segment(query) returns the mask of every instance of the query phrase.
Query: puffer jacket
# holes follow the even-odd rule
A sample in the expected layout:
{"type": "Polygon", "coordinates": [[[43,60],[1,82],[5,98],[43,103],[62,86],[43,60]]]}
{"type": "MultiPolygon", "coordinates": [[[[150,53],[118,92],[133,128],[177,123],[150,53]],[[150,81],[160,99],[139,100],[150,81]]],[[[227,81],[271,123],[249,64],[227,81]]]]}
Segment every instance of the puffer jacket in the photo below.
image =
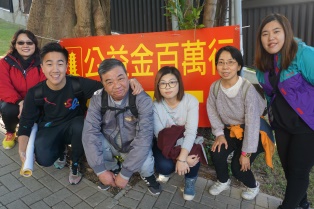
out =
{"type": "MultiPolygon", "coordinates": [[[[313,60],[314,56],[314,48],[306,45],[303,41],[298,40],[298,50],[295,57],[287,69],[281,70],[278,84],[278,88],[280,92],[285,99],[288,103],[294,110],[306,123],[314,131],[314,68],[313,60]]],[[[256,75],[259,82],[263,88],[266,95],[269,103],[275,98],[274,90],[270,83],[269,78],[269,71],[265,72],[266,73],[257,70],[256,75]]],[[[279,52],[277,67],[280,68],[281,55],[279,52]]]]}
{"type": "Polygon", "coordinates": [[[27,92],[30,88],[34,86],[41,81],[45,80],[46,78],[42,71],[40,67],[40,62],[39,58],[35,58],[31,64],[27,69],[23,69],[23,68],[15,57],[9,54],[0,60],[0,100],[5,102],[10,103],[16,104],[22,100],[23,100],[27,92]]]}

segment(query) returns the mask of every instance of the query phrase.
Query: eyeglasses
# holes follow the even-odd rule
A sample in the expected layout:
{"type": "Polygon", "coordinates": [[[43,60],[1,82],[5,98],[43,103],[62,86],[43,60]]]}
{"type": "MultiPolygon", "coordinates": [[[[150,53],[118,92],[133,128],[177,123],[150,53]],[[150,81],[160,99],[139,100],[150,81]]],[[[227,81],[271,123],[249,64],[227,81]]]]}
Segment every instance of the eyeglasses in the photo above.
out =
{"type": "Polygon", "coordinates": [[[164,82],[160,82],[158,85],[160,89],[164,89],[168,87],[167,86],[168,84],[169,88],[173,88],[176,87],[176,86],[178,82],[179,81],[171,81],[167,83],[164,82]]]}
{"type": "Polygon", "coordinates": [[[15,42],[19,45],[24,45],[25,43],[30,46],[34,44],[33,42],[29,41],[26,42],[22,41],[17,41],[19,42],[15,42]]]}
{"type": "Polygon", "coordinates": [[[234,65],[236,62],[237,61],[235,61],[230,60],[225,62],[221,61],[218,61],[217,66],[224,66],[225,64],[230,67],[234,65]]]}

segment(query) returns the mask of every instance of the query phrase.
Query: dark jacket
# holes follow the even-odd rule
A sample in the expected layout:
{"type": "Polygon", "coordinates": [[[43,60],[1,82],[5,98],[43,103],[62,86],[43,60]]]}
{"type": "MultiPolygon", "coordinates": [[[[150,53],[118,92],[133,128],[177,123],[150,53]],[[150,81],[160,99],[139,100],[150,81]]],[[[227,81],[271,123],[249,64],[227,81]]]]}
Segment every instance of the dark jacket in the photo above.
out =
{"type": "MultiPolygon", "coordinates": [[[[157,145],[160,150],[161,150],[163,155],[168,159],[171,159],[175,161],[179,155],[181,151],[181,145],[175,146],[177,142],[178,139],[183,137],[183,134],[185,130],[185,126],[178,126],[174,125],[168,128],[165,128],[159,132],[158,137],[157,145]]],[[[198,155],[200,158],[200,162],[204,164],[205,165],[207,165],[207,161],[202,150],[202,144],[194,144],[189,154],[190,155],[198,155]]]]}

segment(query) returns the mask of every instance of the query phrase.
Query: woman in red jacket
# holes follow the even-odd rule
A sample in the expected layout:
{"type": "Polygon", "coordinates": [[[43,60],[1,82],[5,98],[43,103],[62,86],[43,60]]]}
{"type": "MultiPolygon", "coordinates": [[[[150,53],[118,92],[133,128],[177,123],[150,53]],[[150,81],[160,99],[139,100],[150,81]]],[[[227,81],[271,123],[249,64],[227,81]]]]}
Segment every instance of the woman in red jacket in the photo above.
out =
{"type": "Polygon", "coordinates": [[[33,33],[28,30],[21,29],[15,33],[12,39],[9,51],[5,57],[0,60],[0,112],[7,132],[2,143],[4,149],[10,149],[14,147],[16,134],[15,133],[16,129],[23,106],[24,98],[28,90],[39,82],[46,79],[40,68],[39,48],[37,39],[33,33]]]}

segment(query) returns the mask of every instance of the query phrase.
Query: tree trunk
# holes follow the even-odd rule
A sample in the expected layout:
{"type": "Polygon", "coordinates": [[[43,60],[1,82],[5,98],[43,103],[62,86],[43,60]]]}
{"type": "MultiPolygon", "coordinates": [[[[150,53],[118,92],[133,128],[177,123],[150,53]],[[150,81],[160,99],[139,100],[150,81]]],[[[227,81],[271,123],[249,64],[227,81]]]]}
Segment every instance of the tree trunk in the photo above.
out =
{"type": "Polygon", "coordinates": [[[38,36],[39,46],[41,46],[53,40],[60,40],[61,38],[82,37],[100,35],[110,34],[110,0],[37,0],[33,0],[27,25],[27,29],[31,30],[34,34],[38,36]]]}
{"type": "Polygon", "coordinates": [[[216,20],[215,26],[224,26],[225,24],[227,8],[228,4],[228,0],[219,0],[217,5],[216,20]]]}
{"type": "Polygon", "coordinates": [[[205,0],[204,5],[203,23],[205,27],[213,27],[215,22],[216,9],[217,5],[217,0],[205,0]]]}

